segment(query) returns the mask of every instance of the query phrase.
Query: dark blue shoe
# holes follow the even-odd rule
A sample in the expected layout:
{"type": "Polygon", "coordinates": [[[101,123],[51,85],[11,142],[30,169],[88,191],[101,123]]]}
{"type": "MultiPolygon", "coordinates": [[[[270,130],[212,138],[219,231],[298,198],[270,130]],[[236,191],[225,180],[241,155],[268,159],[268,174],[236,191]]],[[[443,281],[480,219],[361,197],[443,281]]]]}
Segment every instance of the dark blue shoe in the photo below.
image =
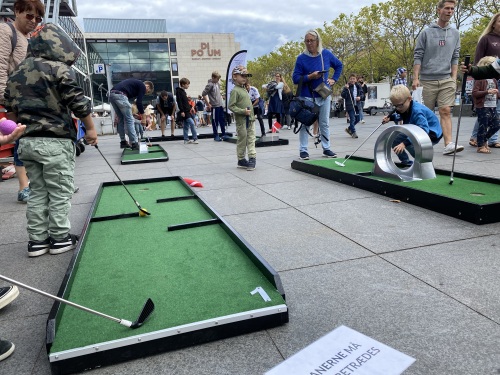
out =
{"type": "Polygon", "coordinates": [[[244,159],[238,160],[237,166],[238,168],[242,168],[247,169],[249,165],[248,159],[247,161],[244,157],[244,159]]]}
{"type": "Polygon", "coordinates": [[[402,167],[407,168],[411,167],[413,165],[413,161],[411,160],[409,160],[405,162],[401,162],[402,166],[402,167]]]}
{"type": "Polygon", "coordinates": [[[299,158],[302,160],[309,160],[309,155],[308,153],[303,151],[304,152],[300,152],[300,154],[299,158]]]}
{"type": "Polygon", "coordinates": [[[217,135],[214,139],[214,141],[215,141],[219,142],[223,140],[218,136],[217,135]]]}
{"type": "Polygon", "coordinates": [[[337,157],[336,153],[335,153],[330,150],[324,150],[323,152],[323,156],[329,158],[335,158],[337,157]]]}

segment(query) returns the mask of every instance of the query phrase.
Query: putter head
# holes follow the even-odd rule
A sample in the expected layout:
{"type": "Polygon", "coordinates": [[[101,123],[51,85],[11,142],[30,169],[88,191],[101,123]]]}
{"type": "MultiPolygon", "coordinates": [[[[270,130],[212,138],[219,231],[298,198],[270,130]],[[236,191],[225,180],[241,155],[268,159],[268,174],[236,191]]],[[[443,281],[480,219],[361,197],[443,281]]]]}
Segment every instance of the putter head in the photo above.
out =
{"type": "Polygon", "coordinates": [[[143,325],[143,324],[149,316],[153,313],[155,306],[153,302],[150,298],[148,298],[144,305],[142,310],[139,316],[136,321],[135,321],[131,324],[130,328],[134,329],[139,327],[143,325]]]}
{"type": "Polygon", "coordinates": [[[145,209],[141,207],[140,206],[139,210],[146,215],[151,215],[151,213],[145,209]]]}
{"type": "Polygon", "coordinates": [[[341,162],[337,161],[335,161],[335,164],[342,167],[345,167],[345,164],[341,162]]]}

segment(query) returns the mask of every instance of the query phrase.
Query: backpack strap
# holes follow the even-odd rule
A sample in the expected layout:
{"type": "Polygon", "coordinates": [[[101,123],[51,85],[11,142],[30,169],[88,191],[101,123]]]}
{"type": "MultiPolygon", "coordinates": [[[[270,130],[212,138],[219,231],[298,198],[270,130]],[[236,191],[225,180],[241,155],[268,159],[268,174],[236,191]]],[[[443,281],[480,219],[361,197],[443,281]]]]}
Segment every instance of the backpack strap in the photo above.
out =
{"type": "Polygon", "coordinates": [[[7,25],[11,28],[12,32],[11,41],[12,50],[13,52],[17,45],[17,32],[13,24],[14,23],[8,22],[7,21],[7,25]]]}

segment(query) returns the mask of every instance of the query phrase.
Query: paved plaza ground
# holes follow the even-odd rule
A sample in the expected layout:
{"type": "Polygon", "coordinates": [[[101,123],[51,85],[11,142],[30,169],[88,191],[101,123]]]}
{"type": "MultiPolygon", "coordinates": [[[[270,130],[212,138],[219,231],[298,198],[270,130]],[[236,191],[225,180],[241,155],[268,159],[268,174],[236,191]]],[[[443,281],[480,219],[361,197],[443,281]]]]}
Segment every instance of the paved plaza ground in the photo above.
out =
{"type": "MultiPolygon", "coordinates": [[[[298,137],[290,130],[282,130],[280,136],[291,141],[287,146],[257,148],[257,169],[252,172],[236,168],[235,144],[205,139],[196,144],[185,145],[180,141],[162,143],[171,160],[163,163],[121,165],[118,135],[99,137],[100,148],[123,180],[170,176],[190,177],[203,182],[204,188],[195,190],[279,272],[286,293],[290,322],[283,326],[141,359],[92,371],[92,375],[125,374],[239,374],[261,374],[337,327],[345,325],[415,358],[416,362],[404,373],[410,375],[500,374],[500,223],[479,226],[408,204],[390,202],[389,198],[292,170],[290,164],[298,155],[298,137]]],[[[71,253],[27,258],[26,206],[16,203],[17,181],[13,179],[0,183],[0,273],[56,295],[72,255],[71,253]]],[[[21,294],[12,304],[0,311],[0,336],[15,342],[16,350],[10,358],[0,363],[0,375],[49,375],[50,369],[45,348],[45,323],[53,301],[22,289],[21,294]]],[[[89,147],[77,160],[75,183],[81,189],[72,199],[71,221],[75,235],[80,233],[100,183],[117,179],[97,151],[89,147]]],[[[466,150],[456,156],[456,171],[500,178],[500,149],[493,149],[490,155],[479,154],[467,143],[476,118],[462,117],[459,142],[466,150]]],[[[366,124],[357,125],[359,139],[351,139],[344,131],[345,119],[330,119],[333,150],[343,157],[355,150],[380,122],[382,115],[365,117],[366,124]]],[[[452,156],[443,156],[441,144],[435,147],[434,164],[436,168],[451,170],[452,156]]],[[[373,157],[373,145],[384,126],[359,150],[358,156],[373,157]]],[[[310,140],[310,158],[321,158],[321,149],[316,149],[310,140]]],[[[457,117],[453,118],[455,135],[457,117]]]]}

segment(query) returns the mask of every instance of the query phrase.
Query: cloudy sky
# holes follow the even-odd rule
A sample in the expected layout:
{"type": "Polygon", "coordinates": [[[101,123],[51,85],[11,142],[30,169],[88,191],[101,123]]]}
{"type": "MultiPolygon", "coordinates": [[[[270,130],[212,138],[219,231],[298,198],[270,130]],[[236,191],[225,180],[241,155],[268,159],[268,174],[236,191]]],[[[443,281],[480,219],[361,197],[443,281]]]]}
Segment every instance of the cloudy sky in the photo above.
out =
{"type": "Polygon", "coordinates": [[[327,24],[334,19],[342,12],[347,14],[356,13],[361,8],[381,0],[365,0],[349,1],[329,0],[311,2],[306,0],[242,1],[232,1],[210,0],[201,4],[197,1],[161,0],[137,0],[133,2],[119,2],[115,0],[104,1],[100,0],[77,1],[78,17],[82,26],[82,18],[163,18],[167,20],[167,32],[211,32],[234,33],[236,41],[241,43],[241,48],[248,50],[247,60],[267,54],[288,41],[295,41],[300,40],[307,29],[321,27],[326,20],[327,24]]]}

